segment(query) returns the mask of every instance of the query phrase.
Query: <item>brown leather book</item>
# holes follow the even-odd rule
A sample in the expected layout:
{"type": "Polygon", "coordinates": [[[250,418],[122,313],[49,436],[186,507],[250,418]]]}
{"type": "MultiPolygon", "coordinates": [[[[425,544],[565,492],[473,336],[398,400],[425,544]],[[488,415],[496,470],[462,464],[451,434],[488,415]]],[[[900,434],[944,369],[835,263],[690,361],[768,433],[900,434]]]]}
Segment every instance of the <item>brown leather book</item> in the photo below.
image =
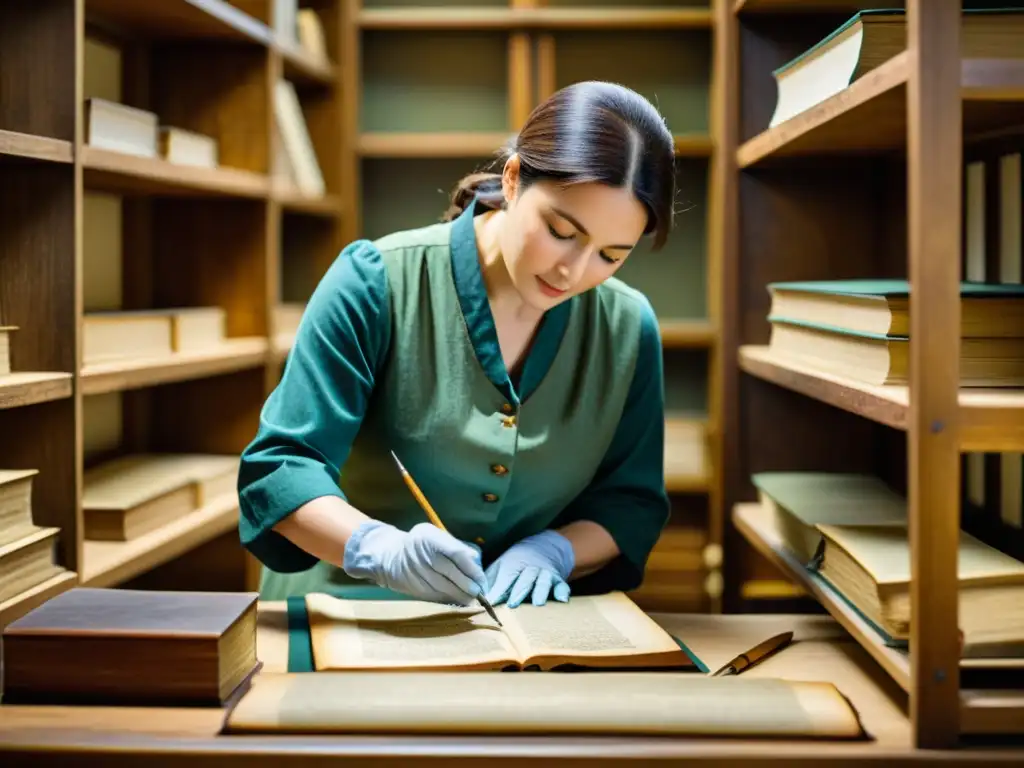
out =
{"type": "Polygon", "coordinates": [[[182,592],[87,588],[74,588],[48,601],[7,626],[3,632],[4,702],[88,703],[169,706],[221,706],[244,690],[259,666],[256,654],[256,593],[182,592]]]}

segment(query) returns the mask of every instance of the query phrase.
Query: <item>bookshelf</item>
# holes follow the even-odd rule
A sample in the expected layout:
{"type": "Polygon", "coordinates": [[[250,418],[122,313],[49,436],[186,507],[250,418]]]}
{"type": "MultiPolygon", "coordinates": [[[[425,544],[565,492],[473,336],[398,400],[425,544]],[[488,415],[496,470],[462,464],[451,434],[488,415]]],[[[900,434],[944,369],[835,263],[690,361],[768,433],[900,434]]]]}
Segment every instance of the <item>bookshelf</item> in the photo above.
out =
{"type": "Polygon", "coordinates": [[[31,495],[34,523],[59,528],[56,558],[60,575],[0,603],[0,626],[73,584],[218,589],[254,588],[256,570],[237,542],[237,500],[226,493],[149,533],[124,541],[98,541],[84,536],[83,479],[88,468],[124,454],[145,451],[239,453],[255,433],[262,404],[279,375],[288,335],[279,322],[290,302],[301,302],[341,245],[346,194],[343,36],[348,12],[342,0],[300,2],[319,16],[328,60],[317,58],[275,28],[273,0],[44,0],[0,5],[0,311],[0,323],[17,327],[10,340],[11,373],[0,377],[0,467],[39,469],[31,495]],[[91,312],[210,306],[222,308],[226,337],[218,347],[106,360],[85,360],[83,321],[91,312]],[[161,123],[215,138],[218,155],[216,167],[202,167],[90,143],[88,99],[100,98],[154,112],[161,123]],[[276,167],[274,87],[282,77],[294,84],[325,183],[325,194],[311,196],[286,183],[276,167]]]}
{"type": "Polygon", "coordinates": [[[711,172],[717,141],[711,118],[711,93],[718,85],[713,72],[714,15],[709,3],[651,0],[640,5],[616,0],[490,0],[486,2],[367,0],[350,2],[351,26],[345,33],[355,77],[347,84],[351,122],[352,184],[343,200],[345,236],[377,237],[391,231],[436,221],[447,206],[447,193],[462,175],[489,164],[536,104],[558,88],[581,79],[611,79],[635,88],[660,105],[677,139],[680,223],[663,254],[636,252],[618,274],[649,295],[662,322],[669,415],[666,452],[667,484],[673,499],[672,527],[657,558],[660,572],[649,574],[647,588],[635,597],[647,607],[680,610],[716,610],[719,606],[721,533],[724,527],[715,446],[718,424],[712,381],[719,358],[715,290],[719,260],[708,233],[715,225],[710,203],[714,196],[711,172]]]}
{"type": "MultiPolygon", "coordinates": [[[[921,748],[951,748],[970,735],[1019,733],[1024,717],[1024,695],[1012,669],[981,676],[972,660],[960,660],[956,598],[957,539],[960,527],[1020,559],[1022,531],[969,504],[971,454],[1017,456],[1022,450],[1021,391],[959,388],[959,281],[976,269],[967,262],[969,166],[990,165],[1024,146],[1019,128],[1024,95],[1024,67],[1020,62],[960,58],[960,1],[907,1],[907,48],[854,82],[841,93],[772,128],[768,125],[776,101],[771,71],[808,48],[870,3],[773,0],[734,0],[718,7],[716,19],[726,100],[718,106],[725,119],[719,149],[727,167],[722,170],[722,348],[729,361],[721,381],[725,503],[732,523],[726,535],[726,607],[742,606],[742,587],[753,578],[788,580],[832,616],[867,650],[880,671],[901,689],[914,744],[921,748]],[[784,545],[768,510],[760,505],[750,475],[771,470],[869,473],[907,497],[911,562],[911,634],[908,652],[894,648],[830,584],[805,568],[784,545]],[[768,282],[849,278],[909,278],[911,285],[911,372],[908,386],[872,386],[783,360],[769,350],[768,282]]],[[[995,242],[982,259],[999,261],[998,225],[995,242]]],[[[1000,488],[989,485],[989,506],[1000,504],[1000,488]]],[[[995,283],[1006,277],[990,272],[980,277],[995,283]]]]}

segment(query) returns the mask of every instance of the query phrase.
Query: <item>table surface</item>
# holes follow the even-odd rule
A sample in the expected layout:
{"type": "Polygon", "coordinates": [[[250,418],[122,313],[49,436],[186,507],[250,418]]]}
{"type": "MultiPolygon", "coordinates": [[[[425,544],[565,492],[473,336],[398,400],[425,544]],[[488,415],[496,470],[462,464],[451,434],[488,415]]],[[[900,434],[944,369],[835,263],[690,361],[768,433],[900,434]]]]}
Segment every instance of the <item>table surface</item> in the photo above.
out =
{"type": "MultiPolygon", "coordinates": [[[[963,764],[1024,763],[1024,749],[979,748],[949,752],[914,750],[906,710],[906,695],[830,616],[758,615],[651,614],[658,623],[683,641],[712,670],[768,636],[793,629],[795,639],[789,647],[742,674],[747,676],[832,681],[856,709],[871,740],[863,742],[644,737],[370,736],[219,735],[226,712],[221,708],[184,708],[0,705],[0,766],[38,763],[80,765],[83,757],[92,755],[104,768],[122,765],[171,766],[269,766],[311,764],[392,766],[429,763],[468,765],[521,764],[539,759],[564,765],[597,766],[631,759],[660,766],[678,762],[751,766],[845,765],[881,759],[896,764],[911,760],[963,764]]],[[[289,636],[284,602],[260,604],[256,650],[266,674],[287,672],[289,636]]]]}

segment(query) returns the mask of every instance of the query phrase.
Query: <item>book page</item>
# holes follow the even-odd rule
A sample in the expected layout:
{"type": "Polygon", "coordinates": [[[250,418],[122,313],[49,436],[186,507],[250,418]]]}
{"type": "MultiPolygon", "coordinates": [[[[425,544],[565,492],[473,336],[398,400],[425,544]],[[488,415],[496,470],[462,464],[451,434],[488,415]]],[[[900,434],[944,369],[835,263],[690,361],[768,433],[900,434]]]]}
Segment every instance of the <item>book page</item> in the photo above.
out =
{"type": "Polygon", "coordinates": [[[504,604],[495,608],[499,618],[508,628],[508,632],[527,657],[549,656],[576,657],[621,657],[680,652],[678,644],[623,593],[617,592],[604,595],[571,597],[567,603],[551,601],[540,607],[525,603],[511,610],[504,604]]]}
{"type": "Polygon", "coordinates": [[[360,600],[345,600],[325,594],[306,595],[314,662],[316,670],[391,669],[441,669],[496,668],[517,663],[518,655],[506,635],[480,607],[463,608],[418,601],[360,600]]]}
{"type": "Polygon", "coordinates": [[[737,677],[717,678],[666,672],[619,672],[612,674],[504,674],[489,672],[454,672],[441,676],[434,673],[404,672],[382,675],[371,672],[327,673],[317,674],[259,675],[252,688],[229,713],[224,727],[227,733],[360,733],[583,734],[678,735],[854,739],[863,737],[863,728],[855,710],[832,683],[737,677]]]}

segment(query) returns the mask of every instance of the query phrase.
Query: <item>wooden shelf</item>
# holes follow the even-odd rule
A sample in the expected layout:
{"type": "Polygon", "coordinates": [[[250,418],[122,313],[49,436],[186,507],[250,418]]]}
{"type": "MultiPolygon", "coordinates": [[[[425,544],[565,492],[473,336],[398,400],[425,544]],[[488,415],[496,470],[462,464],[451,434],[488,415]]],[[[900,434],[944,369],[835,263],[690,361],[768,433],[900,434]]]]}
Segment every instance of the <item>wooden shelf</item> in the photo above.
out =
{"type": "Polygon", "coordinates": [[[663,348],[705,348],[713,345],[717,336],[714,326],[706,320],[664,320],[659,323],[663,348]]]}
{"type": "Polygon", "coordinates": [[[65,571],[18,595],[0,603],[0,629],[41,604],[76,585],[78,581],[78,575],[71,571],[65,571]]]}
{"type": "Polygon", "coordinates": [[[179,353],[161,357],[107,362],[84,367],[81,374],[82,391],[85,396],[154,386],[168,383],[213,376],[260,366],[266,362],[269,341],[262,337],[228,339],[223,348],[199,353],[179,353]]]}
{"type": "Polygon", "coordinates": [[[341,208],[341,199],[336,195],[330,194],[320,198],[306,197],[296,190],[290,190],[278,188],[273,191],[273,199],[281,205],[282,209],[288,212],[301,213],[315,216],[332,217],[339,215],[341,208]]]}
{"type": "MultiPolygon", "coordinates": [[[[772,524],[771,513],[758,503],[737,504],[733,511],[733,521],[737,529],[754,548],[800,587],[816,599],[905,691],[911,687],[911,668],[909,656],[905,651],[886,646],[879,635],[844,598],[825,581],[802,566],[783,545],[772,524]]],[[[963,689],[961,693],[961,732],[967,734],[1018,734],[1024,732],[1024,694],[1018,690],[981,690],[963,689]]],[[[961,667],[984,666],[993,662],[964,660],[961,667]]]]}
{"type": "Polygon", "coordinates": [[[910,663],[907,655],[884,645],[879,635],[841,596],[819,577],[806,570],[785,548],[773,528],[768,512],[758,504],[739,504],[734,508],[732,518],[736,527],[757,551],[818,601],[871,655],[898,684],[907,691],[910,685],[910,663]]]}
{"type": "Polygon", "coordinates": [[[358,139],[358,151],[361,156],[372,158],[474,158],[491,154],[497,151],[509,140],[511,133],[497,132],[467,132],[420,133],[400,132],[375,132],[363,133],[358,139]]]}
{"type": "Polygon", "coordinates": [[[203,507],[161,528],[126,542],[100,541],[86,540],[83,545],[83,564],[81,582],[84,586],[101,587],[114,586],[170,560],[237,527],[239,510],[237,495],[226,494],[203,507]]]}
{"type": "Polygon", "coordinates": [[[11,157],[60,163],[73,163],[72,143],[68,141],[5,130],[0,130],[0,160],[11,157]]]}
{"type": "Polygon", "coordinates": [[[100,20],[114,26],[155,38],[168,39],[246,41],[269,45],[273,39],[270,28],[237,8],[225,0],[146,0],[142,3],[135,0],[86,0],[86,9],[91,21],[100,20]]]}
{"type": "Polygon", "coordinates": [[[707,448],[707,428],[705,420],[670,417],[665,420],[665,475],[666,489],[672,493],[701,493],[708,491],[710,475],[709,458],[707,448]]]}
{"type": "Polygon", "coordinates": [[[212,169],[174,164],[161,159],[142,157],[86,146],[81,149],[86,188],[129,194],[184,196],[212,196],[262,198],[268,196],[270,179],[263,175],[237,169],[223,168],[212,169]]]}
{"type": "Polygon", "coordinates": [[[0,377],[0,409],[20,407],[71,397],[73,389],[72,374],[57,372],[14,372],[0,377]]]}
{"type": "MultiPolygon", "coordinates": [[[[903,51],[856,81],[840,93],[745,142],[737,149],[737,162],[741,169],[779,158],[825,154],[869,154],[904,149],[907,141],[906,86],[909,70],[909,53],[903,51]]],[[[972,60],[962,61],[963,130],[966,138],[1024,121],[1024,62],[972,60]]]]}
{"type": "Polygon", "coordinates": [[[295,49],[283,44],[278,44],[282,57],[284,78],[297,84],[330,85],[336,81],[337,77],[336,69],[333,63],[320,61],[311,57],[304,51],[300,49],[295,49]]]}
{"type": "MultiPolygon", "coordinates": [[[[734,13],[844,13],[853,14],[861,10],[880,7],[878,2],[873,2],[861,0],[734,0],[734,13]]],[[[884,8],[900,8],[905,5],[901,0],[885,3],[884,8]]]]}
{"type": "Polygon", "coordinates": [[[364,9],[358,13],[358,24],[362,29],[395,30],[465,29],[472,30],[530,28],[553,30],[703,28],[710,28],[714,20],[711,10],[706,8],[483,8],[453,8],[440,6],[435,7],[364,9]]]}
{"type": "MultiPolygon", "coordinates": [[[[743,346],[739,352],[740,368],[747,373],[799,393],[897,429],[906,430],[909,416],[909,392],[906,386],[874,386],[836,376],[778,359],[764,346],[743,346]]],[[[960,419],[958,428],[961,451],[1024,451],[1024,389],[969,389],[959,390],[960,419]]]]}

